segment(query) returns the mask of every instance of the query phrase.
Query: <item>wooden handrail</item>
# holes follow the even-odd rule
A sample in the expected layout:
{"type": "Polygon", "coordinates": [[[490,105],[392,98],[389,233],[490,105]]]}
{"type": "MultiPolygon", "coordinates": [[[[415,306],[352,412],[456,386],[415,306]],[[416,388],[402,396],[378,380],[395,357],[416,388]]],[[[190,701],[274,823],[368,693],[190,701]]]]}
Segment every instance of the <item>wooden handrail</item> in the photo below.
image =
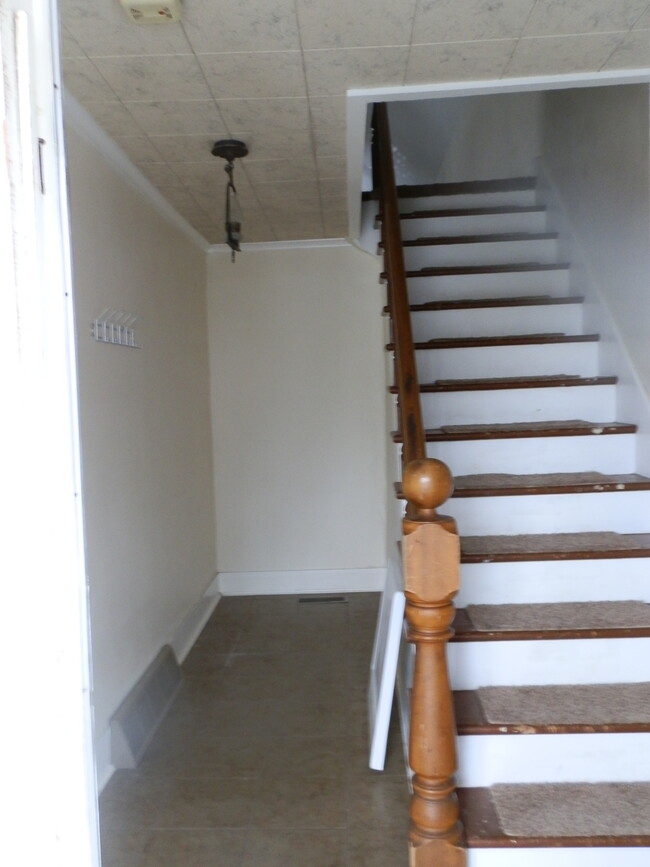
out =
{"type": "Polygon", "coordinates": [[[409,639],[416,648],[411,699],[409,761],[413,774],[413,793],[410,804],[409,867],[464,867],[466,860],[456,787],[456,727],[446,654],[447,641],[453,635],[454,597],[459,590],[460,546],[454,519],[436,513],[453,491],[452,474],[443,462],[427,458],[401,234],[399,206],[393,168],[387,106],[381,103],[374,106],[373,172],[379,192],[382,221],[382,237],[395,361],[395,373],[400,429],[403,437],[402,468],[402,489],[408,505],[403,524],[402,553],[409,639]]]}
{"type": "Polygon", "coordinates": [[[426,457],[426,447],[413,342],[401,232],[398,197],[395,182],[387,107],[385,103],[375,105],[374,127],[375,131],[377,181],[379,188],[382,213],[382,235],[395,353],[395,366],[398,395],[400,429],[403,435],[403,465],[426,457]]]}

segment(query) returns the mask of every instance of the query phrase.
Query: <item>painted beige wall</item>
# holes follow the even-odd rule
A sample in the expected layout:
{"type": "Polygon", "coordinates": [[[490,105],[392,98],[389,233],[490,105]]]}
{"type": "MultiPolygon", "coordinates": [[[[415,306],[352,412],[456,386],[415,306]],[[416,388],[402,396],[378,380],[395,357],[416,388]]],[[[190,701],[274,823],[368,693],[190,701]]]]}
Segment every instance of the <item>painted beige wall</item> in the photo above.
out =
{"type": "Polygon", "coordinates": [[[648,324],[650,320],[650,165],[648,87],[643,85],[549,92],[544,96],[544,160],[565,210],[586,265],[589,279],[597,286],[624,343],[644,389],[650,395],[650,353],[648,349],[648,324]]]}
{"type": "Polygon", "coordinates": [[[243,252],[233,266],[227,254],[212,254],[208,264],[208,311],[210,332],[217,525],[218,570],[224,572],[355,569],[385,565],[385,468],[384,377],[382,316],[385,289],[378,284],[380,260],[349,246],[323,248],[243,252]]]}
{"type": "Polygon", "coordinates": [[[88,575],[91,606],[95,718],[97,735],[102,736],[110,716],[164,643],[170,642],[182,621],[201,597],[215,572],[214,527],[205,298],[205,254],[174,229],[99,153],[87,139],[69,127],[67,141],[78,336],[80,400],[88,575]],[[138,333],[144,349],[136,350],[96,343],[89,335],[90,321],[106,307],[119,308],[142,317],[138,333]]]}

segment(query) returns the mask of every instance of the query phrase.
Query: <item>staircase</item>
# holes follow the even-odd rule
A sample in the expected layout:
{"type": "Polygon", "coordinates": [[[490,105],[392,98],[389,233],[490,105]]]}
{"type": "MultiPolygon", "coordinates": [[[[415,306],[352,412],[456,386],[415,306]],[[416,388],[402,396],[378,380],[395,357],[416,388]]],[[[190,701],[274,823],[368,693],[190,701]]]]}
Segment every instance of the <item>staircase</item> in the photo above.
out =
{"type": "Polygon", "coordinates": [[[535,178],[398,188],[404,253],[428,455],[446,462],[455,476],[455,492],[442,510],[456,518],[461,539],[462,582],[449,657],[458,731],[460,803],[470,867],[625,867],[650,864],[650,593],[650,479],[636,473],[636,429],[633,419],[617,419],[616,372],[599,369],[599,336],[582,331],[582,298],[571,293],[571,264],[558,260],[558,236],[547,229],[545,209],[537,203],[535,178]]]}

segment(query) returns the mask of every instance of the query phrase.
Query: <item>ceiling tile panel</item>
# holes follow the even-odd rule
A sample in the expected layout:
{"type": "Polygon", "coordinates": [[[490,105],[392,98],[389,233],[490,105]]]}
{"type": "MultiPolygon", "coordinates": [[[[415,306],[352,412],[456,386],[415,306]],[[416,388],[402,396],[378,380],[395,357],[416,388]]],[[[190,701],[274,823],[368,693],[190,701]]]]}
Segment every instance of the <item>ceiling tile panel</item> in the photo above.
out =
{"type": "Polygon", "coordinates": [[[347,177],[347,162],[345,156],[338,155],[338,156],[317,157],[317,166],[319,178],[323,179],[347,177]]]}
{"type": "MultiPolygon", "coordinates": [[[[121,100],[128,101],[195,100],[209,99],[211,95],[197,61],[193,55],[167,56],[101,57],[95,60],[97,67],[121,100]]],[[[166,25],[147,25],[151,27],[164,28],[166,25]]]]}
{"type": "Polygon", "coordinates": [[[236,99],[219,100],[218,104],[223,118],[229,129],[262,129],[268,127],[277,127],[285,129],[308,129],[310,125],[309,102],[306,97],[286,98],[236,99]]]}
{"type": "Polygon", "coordinates": [[[621,42],[624,34],[620,33],[591,35],[525,38],[520,40],[506,71],[506,75],[556,74],[577,71],[594,71],[599,69],[610,57],[621,42]]]}
{"type": "Polygon", "coordinates": [[[620,44],[606,62],[602,68],[609,69],[650,67],[650,30],[635,30],[625,36],[620,44]]]}
{"type": "Polygon", "coordinates": [[[158,136],[151,136],[151,140],[163,159],[170,163],[195,163],[204,162],[214,165],[224,165],[219,159],[212,155],[211,150],[215,140],[214,135],[208,134],[200,135],[158,136]]]}
{"type": "Polygon", "coordinates": [[[266,0],[238,0],[230,3],[218,2],[214,0],[193,0],[184,7],[183,27],[192,46],[197,53],[203,53],[298,50],[300,43],[293,0],[275,0],[271,3],[266,0]]]}
{"type": "Polygon", "coordinates": [[[646,29],[650,28],[650,7],[637,21],[634,26],[635,29],[646,29]]]}
{"type": "Polygon", "coordinates": [[[307,129],[301,129],[288,131],[282,128],[262,127],[245,130],[230,130],[233,137],[244,141],[247,145],[252,159],[310,159],[313,154],[311,131],[307,129]]]}
{"type": "Polygon", "coordinates": [[[324,126],[340,126],[346,124],[346,96],[343,94],[332,96],[316,96],[309,94],[309,100],[312,122],[315,127],[324,126]]]}
{"type": "Polygon", "coordinates": [[[84,57],[85,55],[84,51],[65,26],[62,26],[60,31],[61,47],[60,45],[61,55],[63,58],[70,57],[84,57]]]}
{"type": "Polygon", "coordinates": [[[151,102],[127,102],[126,107],[139,126],[146,134],[157,135],[213,134],[218,137],[226,134],[226,126],[214,101],[210,100],[151,102]]]}
{"type": "Polygon", "coordinates": [[[349,230],[349,224],[347,210],[339,211],[326,211],[324,214],[324,223],[325,237],[347,237],[349,230]]]}
{"type": "Polygon", "coordinates": [[[347,190],[347,178],[330,178],[328,179],[321,179],[319,182],[319,186],[321,193],[324,198],[345,197],[347,190]]]}
{"type": "Polygon", "coordinates": [[[121,102],[117,101],[111,102],[98,102],[93,104],[90,110],[95,120],[110,136],[115,137],[119,135],[141,135],[145,132],[121,102]]]}
{"type": "Polygon", "coordinates": [[[416,0],[331,0],[327,3],[317,0],[297,0],[296,6],[299,20],[302,45],[304,49],[402,45],[409,44],[416,0]]]}
{"type": "Polygon", "coordinates": [[[81,102],[86,105],[102,101],[116,101],[116,95],[92,61],[85,58],[67,58],[62,60],[62,67],[66,88],[81,102]]]}
{"type": "Polygon", "coordinates": [[[246,175],[254,186],[260,183],[269,183],[299,180],[313,180],[314,174],[314,159],[309,160],[287,160],[253,161],[246,160],[244,168],[246,175]]]}
{"type": "Polygon", "coordinates": [[[115,141],[133,162],[137,164],[148,163],[159,163],[161,160],[161,155],[147,137],[142,135],[138,136],[116,136],[115,141]]]}
{"type": "Polygon", "coordinates": [[[289,238],[295,240],[305,240],[325,237],[325,233],[321,216],[315,216],[311,219],[301,219],[297,220],[285,219],[272,221],[271,224],[276,235],[280,238],[289,238]]]}
{"type": "Polygon", "coordinates": [[[337,156],[344,157],[346,152],[346,129],[343,125],[338,127],[320,127],[314,130],[314,138],[316,153],[317,157],[333,157],[337,156]]]}
{"type": "Polygon", "coordinates": [[[299,202],[309,203],[310,208],[314,202],[320,207],[320,201],[317,180],[296,180],[271,183],[255,183],[255,191],[262,203],[272,203],[279,207],[291,207],[299,202]]]}
{"type": "Polygon", "coordinates": [[[401,85],[403,81],[408,54],[408,47],[389,47],[385,48],[361,48],[322,50],[310,50],[304,52],[305,68],[310,96],[345,94],[347,89],[359,87],[401,85]]]}
{"type": "Polygon", "coordinates": [[[415,18],[413,33],[413,43],[467,42],[474,40],[513,38],[520,35],[535,4],[535,0],[421,0],[415,18]]]}
{"type": "Polygon", "coordinates": [[[517,44],[516,40],[491,40],[493,41],[424,45],[414,45],[411,49],[405,83],[419,83],[476,79],[499,78],[506,66],[517,44]]]}
{"type": "Polygon", "coordinates": [[[306,96],[305,82],[301,54],[298,50],[292,52],[212,54],[200,54],[198,57],[214,96],[217,100],[225,98],[244,98],[294,96],[306,96]]]}
{"type": "Polygon", "coordinates": [[[524,31],[524,35],[531,36],[589,33],[626,30],[632,27],[649,6],[647,0],[586,0],[538,0],[524,31]]]}
{"type": "Polygon", "coordinates": [[[176,54],[188,53],[192,50],[179,23],[164,25],[141,24],[131,21],[117,0],[60,0],[62,18],[68,30],[89,56],[119,55],[176,54]]]}
{"type": "Polygon", "coordinates": [[[183,184],[177,176],[171,166],[164,162],[156,162],[139,165],[140,170],[165,196],[165,191],[170,188],[179,189],[183,189],[183,184]]]}

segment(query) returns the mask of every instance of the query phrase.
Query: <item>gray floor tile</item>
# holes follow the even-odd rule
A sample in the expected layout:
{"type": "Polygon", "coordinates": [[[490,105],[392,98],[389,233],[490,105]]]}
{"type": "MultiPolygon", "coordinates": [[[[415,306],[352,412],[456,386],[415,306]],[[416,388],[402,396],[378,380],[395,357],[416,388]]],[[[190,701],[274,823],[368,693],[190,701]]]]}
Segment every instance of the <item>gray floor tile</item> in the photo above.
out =
{"type": "Polygon", "coordinates": [[[248,832],[225,830],[210,831],[202,830],[181,830],[177,831],[165,830],[158,830],[151,833],[136,867],[241,867],[242,857],[248,832]]]}
{"type": "Polygon", "coordinates": [[[242,867],[293,867],[343,867],[346,863],[346,836],[344,831],[286,831],[256,830],[252,833],[243,858],[242,867]]]}

